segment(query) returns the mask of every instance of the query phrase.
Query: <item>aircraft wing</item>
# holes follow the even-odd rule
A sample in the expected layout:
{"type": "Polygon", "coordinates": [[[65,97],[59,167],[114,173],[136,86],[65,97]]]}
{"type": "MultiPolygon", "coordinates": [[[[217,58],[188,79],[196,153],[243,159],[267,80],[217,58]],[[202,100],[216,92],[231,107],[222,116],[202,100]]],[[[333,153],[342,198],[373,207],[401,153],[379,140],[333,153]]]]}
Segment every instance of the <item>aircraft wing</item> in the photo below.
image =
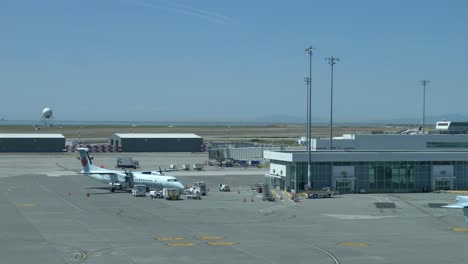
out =
{"type": "Polygon", "coordinates": [[[466,223],[468,223],[468,196],[457,196],[456,198],[456,202],[453,204],[447,205],[442,207],[446,208],[463,209],[463,213],[465,218],[466,223]]]}
{"type": "Polygon", "coordinates": [[[448,208],[454,208],[459,209],[468,208],[468,196],[457,196],[456,198],[456,202],[453,204],[447,205],[441,207],[448,208]]]}
{"type": "MultiPolygon", "coordinates": [[[[113,182],[123,181],[125,180],[125,176],[121,175],[120,173],[108,171],[90,171],[86,173],[88,174],[101,175],[105,175],[109,176],[109,180],[113,182]]],[[[83,171],[82,173],[84,173],[83,171]]]]}
{"type": "Polygon", "coordinates": [[[450,208],[459,209],[468,208],[468,204],[462,203],[456,203],[454,204],[443,206],[440,207],[446,208],[450,208]]]}

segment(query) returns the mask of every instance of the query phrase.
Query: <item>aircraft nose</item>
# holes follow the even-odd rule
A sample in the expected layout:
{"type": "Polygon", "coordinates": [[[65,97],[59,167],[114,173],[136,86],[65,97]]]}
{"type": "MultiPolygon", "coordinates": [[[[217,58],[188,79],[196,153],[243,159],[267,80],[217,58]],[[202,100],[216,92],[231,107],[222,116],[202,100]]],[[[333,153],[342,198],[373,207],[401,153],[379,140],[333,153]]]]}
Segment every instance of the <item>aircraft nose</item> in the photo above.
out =
{"type": "Polygon", "coordinates": [[[178,182],[175,184],[175,187],[180,189],[184,189],[184,185],[183,187],[182,183],[178,182]]]}

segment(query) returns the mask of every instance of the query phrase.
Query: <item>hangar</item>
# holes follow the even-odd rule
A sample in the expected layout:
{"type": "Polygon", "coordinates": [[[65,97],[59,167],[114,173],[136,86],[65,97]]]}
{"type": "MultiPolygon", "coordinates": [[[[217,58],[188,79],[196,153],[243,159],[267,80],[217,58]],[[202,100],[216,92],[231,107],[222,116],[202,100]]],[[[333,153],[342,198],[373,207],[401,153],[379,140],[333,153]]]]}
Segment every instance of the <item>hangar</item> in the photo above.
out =
{"type": "Polygon", "coordinates": [[[163,133],[116,133],[110,137],[108,143],[112,146],[121,146],[122,152],[202,152],[203,138],[195,134],[187,133],[173,133],[169,134],[163,133]]]}
{"type": "Polygon", "coordinates": [[[0,152],[62,152],[65,146],[65,137],[61,134],[0,134],[0,152]]]}

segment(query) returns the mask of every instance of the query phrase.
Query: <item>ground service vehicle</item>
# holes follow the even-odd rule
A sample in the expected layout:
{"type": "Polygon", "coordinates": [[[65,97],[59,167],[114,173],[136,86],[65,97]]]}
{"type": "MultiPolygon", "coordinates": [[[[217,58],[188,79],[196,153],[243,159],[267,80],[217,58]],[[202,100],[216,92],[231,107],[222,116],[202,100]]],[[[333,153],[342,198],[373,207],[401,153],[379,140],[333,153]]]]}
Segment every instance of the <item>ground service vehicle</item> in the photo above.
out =
{"type": "Polygon", "coordinates": [[[201,200],[201,194],[199,189],[197,188],[192,191],[191,190],[187,190],[185,194],[186,194],[186,198],[189,199],[196,199],[201,200]]]}
{"type": "Polygon", "coordinates": [[[134,188],[132,190],[132,195],[136,197],[142,196],[142,197],[146,196],[146,185],[134,185],[134,188]]]}
{"type": "Polygon", "coordinates": [[[189,189],[191,190],[194,189],[199,188],[200,190],[201,195],[207,195],[208,190],[206,185],[205,182],[194,182],[193,186],[189,189]]]}
{"type": "Polygon", "coordinates": [[[180,198],[180,193],[179,189],[173,188],[163,188],[162,193],[163,193],[163,197],[168,200],[179,200],[180,198]]]}
{"type": "Polygon", "coordinates": [[[204,164],[198,163],[197,164],[193,164],[193,169],[196,170],[203,170],[204,166],[204,164]]]}
{"type": "Polygon", "coordinates": [[[150,191],[149,196],[150,194],[150,198],[155,198],[160,199],[158,198],[163,198],[163,194],[162,190],[152,190],[154,191],[150,191]]]}
{"type": "Polygon", "coordinates": [[[327,187],[328,188],[324,188],[321,190],[311,190],[307,191],[307,194],[308,198],[313,198],[311,199],[320,198],[329,198],[331,197],[339,194],[339,192],[337,192],[327,187]]]}

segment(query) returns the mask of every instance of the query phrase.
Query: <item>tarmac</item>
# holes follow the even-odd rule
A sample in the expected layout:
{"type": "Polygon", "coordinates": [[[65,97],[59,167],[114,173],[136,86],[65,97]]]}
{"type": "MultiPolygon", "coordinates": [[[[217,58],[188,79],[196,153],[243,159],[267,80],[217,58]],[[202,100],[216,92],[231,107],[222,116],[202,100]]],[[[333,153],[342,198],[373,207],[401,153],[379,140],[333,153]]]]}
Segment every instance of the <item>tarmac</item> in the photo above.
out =
{"type": "MultiPolygon", "coordinates": [[[[133,197],[127,192],[110,193],[107,186],[77,173],[81,169],[74,154],[9,154],[0,156],[0,263],[282,263],[340,263],[355,264],[380,263],[466,263],[468,239],[468,225],[464,222],[462,210],[439,208],[444,204],[453,203],[456,195],[452,193],[382,194],[349,194],[327,199],[302,199],[296,204],[281,192],[277,192],[279,199],[274,202],[263,201],[261,195],[251,190],[250,185],[262,182],[266,170],[254,168],[208,168],[204,171],[194,172],[177,171],[178,179],[186,184],[202,180],[207,182],[210,192],[200,200],[188,200],[170,201],[145,197],[133,197]],[[221,183],[230,183],[232,192],[219,192],[216,186],[221,183]]],[[[140,154],[131,154],[143,165],[165,167],[173,163],[200,163],[207,159],[203,154],[140,154]]],[[[117,154],[95,154],[94,163],[110,168],[114,167],[117,154]]]]}

